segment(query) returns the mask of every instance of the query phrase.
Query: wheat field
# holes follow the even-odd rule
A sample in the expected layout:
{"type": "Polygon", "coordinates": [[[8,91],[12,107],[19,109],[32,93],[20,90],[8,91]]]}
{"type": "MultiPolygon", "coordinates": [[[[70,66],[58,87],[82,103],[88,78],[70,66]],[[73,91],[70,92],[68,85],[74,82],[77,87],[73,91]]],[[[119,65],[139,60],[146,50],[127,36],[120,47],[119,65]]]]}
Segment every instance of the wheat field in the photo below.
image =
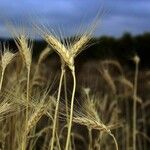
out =
{"type": "Polygon", "coordinates": [[[107,59],[85,63],[80,72],[76,72],[80,66],[76,66],[76,57],[89,46],[89,41],[93,38],[92,34],[96,25],[92,24],[87,31],[75,37],[73,41],[67,40],[57,36],[46,29],[38,26],[34,26],[37,33],[47,42],[47,46],[41,53],[36,62],[32,56],[33,41],[29,39],[28,35],[24,32],[13,31],[14,39],[16,45],[18,49],[16,52],[9,48],[9,44],[1,43],[1,54],[0,103],[0,149],[5,150],[84,150],[148,150],[150,145],[150,137],[148,136],[149,124],[148,119],[149,97],[143,98],[142,93],[145,89],[149,87],[150,72],[147,70],[142,74],[139,69],[140,59],[136,54],[132,59],[135,67],[132,72],[127,70],[117,61],[113,59],[107,59]],[[53,53],[59,54],[59,64],[56,72],[46,62],[53,53]],[[144,84],[141,88],[140,81],[144,84]]]}

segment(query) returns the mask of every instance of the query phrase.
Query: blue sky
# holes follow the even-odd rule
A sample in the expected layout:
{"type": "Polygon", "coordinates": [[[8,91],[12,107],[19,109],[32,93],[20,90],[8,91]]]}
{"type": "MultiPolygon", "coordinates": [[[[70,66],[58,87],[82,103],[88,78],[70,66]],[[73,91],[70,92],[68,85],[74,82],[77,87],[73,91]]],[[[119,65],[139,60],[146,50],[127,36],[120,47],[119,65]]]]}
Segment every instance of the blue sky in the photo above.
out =
{"type": "Polygon", "coordinates": [[[57,30],[62,27],[64,31],[67,35],[73,35],[82,24],[84,27],[88,26],[93,19],[99,11],[101,12],[100,19],[100,24],[97,29],[95,33],[96,36],[107,35],[117,36],[115,37],[121,36],[125,32],[130,32],[133,34],[140,34],[144,32],[149,31],[150,33],[150,0],[1,0],[0,5],[1,14],[0,15],[0,37],[9,37],[7,30],[6,32],[5,24],[6,20],[12,20],[15,22],[22,22],[27,29],[31,30],[30,22],[34,22],[50,26],[57,30]]]}

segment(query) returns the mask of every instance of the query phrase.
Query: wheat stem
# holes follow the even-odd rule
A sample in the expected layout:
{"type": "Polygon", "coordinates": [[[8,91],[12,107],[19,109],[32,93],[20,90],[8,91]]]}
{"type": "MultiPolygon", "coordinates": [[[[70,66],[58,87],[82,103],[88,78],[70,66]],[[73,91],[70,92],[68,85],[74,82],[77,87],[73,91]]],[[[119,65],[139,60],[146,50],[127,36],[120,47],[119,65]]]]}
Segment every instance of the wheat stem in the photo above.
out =
{"type": "Polygon", "coordinates": [[[69,148],[70,138],[71,134],[71,130],[73,117],[73,113],[74,101],[75,97],[76,83],[75,69],[74,65],[71,70],[72,71],[73,83],[73,88],[71,102],[70,114],[69,118],[68,131],[66,143],[65,150],[68,150],[69,148]]]}
{"type": "Polygon", "coordinates": [[[116,139],[112,133],[109,133],[109,135],[113,138],[115,145],[116,150],[119,150],[117,141],[116,140],[116,139]]]}
{"type": "Polygon", "coordinates": [[[66,72],[64,75],[64,87],[65,101],[66,113],[67,119],[67,123],[69,123],[69,118],[68,105],[68,100],[67,89],[67,85],[66,72]]]}
{"type": "Polygon", "coordinates": [[[1,92],[3,82],[4,74],[5,69],[2,69],[1,77],[0,82],[0,90],[1,92]]]}
{"type": "Polygon", "coordinates": [[[28,67],[27,70],[27,81],[26,96],[26,105],[25,118],[26,116],[25,121],[25,127],[23,135],[22,140],[21,150],[26,150],[27,139],[28,131],[27,133],[28,124],[29,110],[29,96],[30,82],[30,67],[28,67]]]}
{"type": "Polygon", "coordinates": [[[61,69],[61,74],[60,79],[58,92],[56,105],[54,117],[53,125],[52,138],[50,144],[51,142],[51,148],[49,149],[53,150],[54,148],[54,144],[56,131],[56,127],[58,112],[60,100],[61,89],[62,85],[63,78],[65,71],[63,63],[61,69]]]}
{"type": "Polygon", "coordinates": [[[93,129],[89,128],[89,143],[88,150],[91,150],[92,148],[92,130],[93,129]]]}
{"type": "Polygon", "coordinates": [[[26,119],[28,123],[29,111],[29,100],[30,86],[30,67],[28,68],[27,77],[27,96],[26,109],[26,119]]]}
{"type": "Polygon", "coordinates": [[[137,105],[137,101],[136,103],[137,99],[137,88],[138,76],[139,62],[139,57],[137,56],[135,56],[134,60],[135,62],[135,66],[136,64],[135,68],[135,72],[134,83],[133,100],[134,100],[133,105],[133,150],[136,150],[136,125],[137,111],[137,107],[136,109],[137,105]]]}

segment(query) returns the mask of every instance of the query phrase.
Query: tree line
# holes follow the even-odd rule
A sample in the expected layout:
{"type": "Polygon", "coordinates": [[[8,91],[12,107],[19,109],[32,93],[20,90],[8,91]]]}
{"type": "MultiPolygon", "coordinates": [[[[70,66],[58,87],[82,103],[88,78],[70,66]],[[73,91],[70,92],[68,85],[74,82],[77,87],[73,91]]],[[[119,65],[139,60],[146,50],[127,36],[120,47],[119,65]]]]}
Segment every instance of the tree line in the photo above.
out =
{"type": "MultiPolygon", "coordinates": [[[[150,53],[149,55],[150,47],[150,33],[146,33],[139,35],[134,36],[129,33],[124,33],[122,37],[116,38],[109,36],[104,36],[93,38],[89,44],[89,45],[85,51],[87,52],[82,52],[78,58],[80,60],[98,59],[113,58],[118,60],[123,63],[126,62],[130,64],[131,60],[132,59],[134,55],[138,55],[141,59],[141,66],[143,66],[150,67],[150,53]]],[[[36,58],[42,50],[43,49],[47,46],[46,42],[45,42],[41,40],[35,40],[33,46],[33,57],[35,57],[36,58]]],[[[1,42],[6,41],[9,43],[10,48],[17,50],[13,39],[3,39],[1,38],[0,40],[1,42]]]]}

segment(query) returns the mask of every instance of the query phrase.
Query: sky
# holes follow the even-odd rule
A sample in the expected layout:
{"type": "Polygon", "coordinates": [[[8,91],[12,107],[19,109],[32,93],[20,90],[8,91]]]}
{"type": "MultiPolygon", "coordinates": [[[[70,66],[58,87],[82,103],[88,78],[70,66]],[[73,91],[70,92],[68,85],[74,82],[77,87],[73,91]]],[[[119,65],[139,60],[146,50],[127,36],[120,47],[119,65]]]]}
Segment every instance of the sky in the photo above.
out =
{"type": "Polygon", "coordinates": [[[10,35],[6,27],[6,22],[11,20],[15,25],[19,24],[17,27],[23,26],[30,31],[33,31],[32,24],[43,25],[48,28],[52,28],[56,31],[61,30],[64,35],[72,35],[78,32],[81,27],[84,28],[89,26],[99,12],[99,23],[96,30],[94,34],[98,36],[106,35],[118,37],[124,33],[129,32],[135,35],[137,34],[141,34],[145,32],[150,32],[150,0],[1,0],[0,3],[0,37],[9,37],[10,35]]]}

